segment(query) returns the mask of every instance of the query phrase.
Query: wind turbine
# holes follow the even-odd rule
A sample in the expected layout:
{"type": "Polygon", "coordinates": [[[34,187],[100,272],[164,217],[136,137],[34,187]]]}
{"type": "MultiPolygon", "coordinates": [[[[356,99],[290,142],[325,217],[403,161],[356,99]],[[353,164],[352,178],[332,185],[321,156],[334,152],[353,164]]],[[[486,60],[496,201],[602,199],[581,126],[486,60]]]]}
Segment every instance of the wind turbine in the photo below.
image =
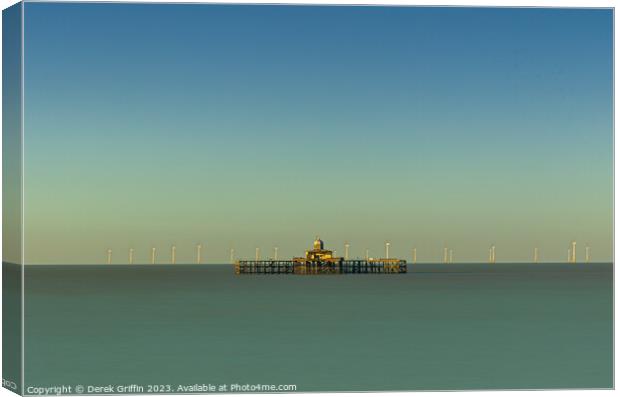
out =
{"type": "Polygon", "coordinates": [[[172,264],[176,264],[176,246],[174,245],[172,245],[171,250],[171,260],[172,264]]]}
{"type": "Polygon", "coordinates": [[[135,249],[131,248],[129,250],[129,263],[130,265],[133,264],[133,258],[134,250],[135,249]]]}
{"type": "Polygon", "coordinates": [[[345,242],[345,254],[344,259],[347,260],[349,259],[349,246],[350,246],[348,242],[345,242]]]}
{"type": "Polygon", "coordinates": [[[389,259],[389,248],[391,244],[389,243],[391,242],[386,241],[385,246],[385,250],[386,254],[385,255],[386,259],[389,259]]]}
{"type": "Polygon", "coordinates": [[[156,249],[157,248],[153,247],[151,249],[151,264],[155,264],[156,253],[156,249]]]}
{"type": "Polygon", "coordinates": [[[196,247],[197,251],[197,254],[196,263],[199,264],[201,263],[201,258],[202,244],[198,243],[196,247]]]}
{"type": "Polygon", "coordinates": [[[108,249],[107,252],[107,263],[108,265],[111,264],[112,256],[112,249],[108,249]]]}

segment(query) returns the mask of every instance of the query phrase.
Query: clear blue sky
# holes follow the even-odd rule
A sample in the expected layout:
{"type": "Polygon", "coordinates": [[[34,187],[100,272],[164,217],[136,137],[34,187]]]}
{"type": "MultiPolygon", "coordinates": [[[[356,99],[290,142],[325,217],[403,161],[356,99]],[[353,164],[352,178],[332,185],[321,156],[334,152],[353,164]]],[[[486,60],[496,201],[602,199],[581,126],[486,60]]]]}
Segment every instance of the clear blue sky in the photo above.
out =
{"type": "Polygon", "coordinates": [[[191,262],[196,242],[204,243],[208,262],[226,262],[230,246],[242,257],[253,257],[257,245],[266,256],[278,244],[281,258],[302,254],[317,233],[340,254],[347,239],[353,256],[380,255],[385,240],[392,241],[392,255],[409,258],[412,247],[417,247],[419,261],[439,261],[444,245],[453,249],[456,261],[484,261],[491,243],[497,244],[497,261],[527,261],[538,245],[542,261],[565,260],[569,241],[578,240],[580,258],[585,244],[591,244],[593,260],[610,261],[612,250],[612,10],[596,9],[441,8],[87,4],[27,3],[25,9],[26,263],[102,263],[107,247],[113,248],[115,262],[126,261],[128,247],[136,248],[136,262],[147,262],[151,245],[159,248],[161,262],[168,260],[170,244],[177,244],[179,261],[191,262]]]}

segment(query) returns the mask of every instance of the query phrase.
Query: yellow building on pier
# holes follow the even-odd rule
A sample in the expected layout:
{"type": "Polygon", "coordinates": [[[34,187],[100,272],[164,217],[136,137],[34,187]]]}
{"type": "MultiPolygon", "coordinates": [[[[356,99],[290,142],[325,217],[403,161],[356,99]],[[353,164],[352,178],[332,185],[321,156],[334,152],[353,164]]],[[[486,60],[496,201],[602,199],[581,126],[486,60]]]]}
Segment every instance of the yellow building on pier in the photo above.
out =
{"type": "Polygon", "coordinates": [[[344,258],[340,257],[333,257],[333,251],[324,248],[324,242],[317,236],[313,244],[313,249],[305,252],[305,258],[293,258],[294,261],[299,262],[313,261],[328,262],[338,262],[344,258]]]}

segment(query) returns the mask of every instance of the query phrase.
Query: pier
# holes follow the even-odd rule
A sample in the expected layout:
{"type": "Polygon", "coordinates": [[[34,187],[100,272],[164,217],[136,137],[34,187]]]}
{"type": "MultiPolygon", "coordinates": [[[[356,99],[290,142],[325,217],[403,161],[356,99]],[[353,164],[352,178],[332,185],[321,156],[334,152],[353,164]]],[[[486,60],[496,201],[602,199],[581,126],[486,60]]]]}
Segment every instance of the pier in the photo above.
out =
{"type": "Polygon", "coordinates": [[[334,274],[377,273],[407,273],[407,265],[405,260],[393,259],[378,259],[376,260],[344,260],[336,262],[298,262],[291,260],[239,260],[234,264],[235,274],[296,274],[300,275],[309,274],[334,274]]]}
{"type": "Polygon", "coordinates": [[[357,259],[351,260],[340,257],[334,257],[331,251],[325,249],[322,241],[317,237],[314,243],[314,248],[306,253],[305,257],[294,258],[290,260],[239,260],[234,263],[235,274],[285,274],[308,275],[331,274],[398,274],[407,272],[407,265],[406,260],[393,258],[367,259],[357,259]]]}

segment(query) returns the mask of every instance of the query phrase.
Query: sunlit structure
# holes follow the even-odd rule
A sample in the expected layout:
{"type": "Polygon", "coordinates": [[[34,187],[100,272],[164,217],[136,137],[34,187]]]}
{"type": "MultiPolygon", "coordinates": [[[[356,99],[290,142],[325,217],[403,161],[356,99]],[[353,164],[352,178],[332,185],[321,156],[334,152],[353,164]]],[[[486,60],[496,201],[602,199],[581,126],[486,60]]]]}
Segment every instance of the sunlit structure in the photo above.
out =
{"type": "MultiPolygon", "coordinates": [[[[289,260],[239,260],[234,263],[235,274],[334,274],[357,273],[407,273],[406,260],[392,258],[344,260],[345,258],[336,256],[334,251],[326,249],[322,240],[318,236],[314,241],[312,250],[305,251],[305,257],[296,257],[289,260]]],[[[388,242],[385,247],[390,247],[388,242]]],[[[388,249],[385,254],[389,254],[388,249]]]]}

